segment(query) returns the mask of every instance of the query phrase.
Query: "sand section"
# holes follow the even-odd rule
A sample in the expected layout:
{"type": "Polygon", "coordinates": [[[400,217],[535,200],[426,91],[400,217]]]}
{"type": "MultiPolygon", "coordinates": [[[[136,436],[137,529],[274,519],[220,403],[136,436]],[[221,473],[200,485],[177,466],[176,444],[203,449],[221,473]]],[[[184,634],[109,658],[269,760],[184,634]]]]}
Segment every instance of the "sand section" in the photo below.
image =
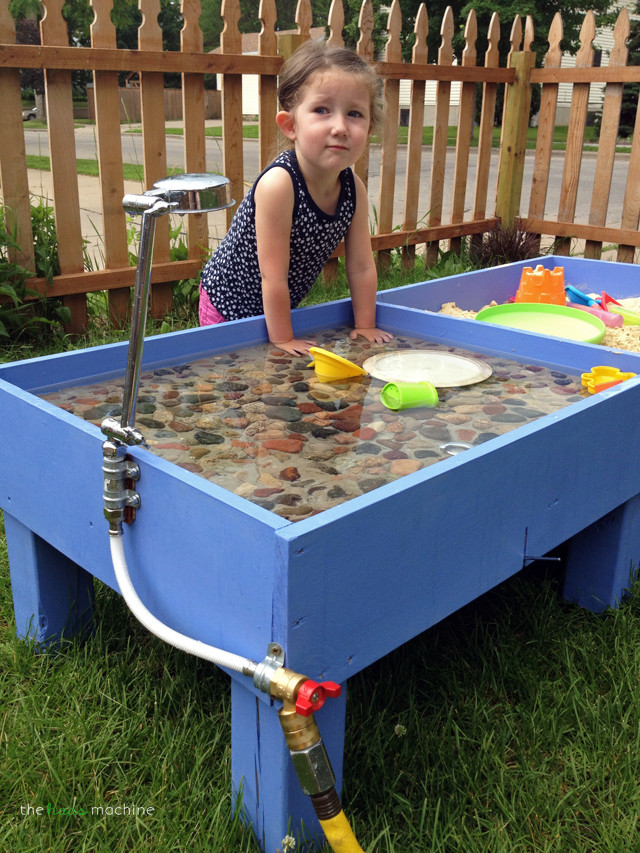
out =
{"type": "MultiPolygon", "coordinates": [[[[619,328],[607,328],[602,344],[604,346],[627,351],[640,352],[640,326],[630,325],[625,325],[619,328]]],[[[449,302],[442,305],[439,313],[457,317],[475,318],[478,312],[466,310],[457,307],[455,302],[449,302]]],[[[619,300],[621,305],[640,314],[640,297],[619,300]]],[[[492,301],[487,307],[493,306],[499,303],[492,301]]]]}

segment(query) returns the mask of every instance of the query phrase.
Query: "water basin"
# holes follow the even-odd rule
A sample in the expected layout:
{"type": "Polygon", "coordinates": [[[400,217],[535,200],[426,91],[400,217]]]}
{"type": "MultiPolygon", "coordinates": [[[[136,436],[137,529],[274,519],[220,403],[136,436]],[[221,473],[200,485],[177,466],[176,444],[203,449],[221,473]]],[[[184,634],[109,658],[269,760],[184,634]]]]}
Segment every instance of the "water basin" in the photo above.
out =
{"type": "MultiPolygon", "coordinates": [[[[478,445],[560,409],[586,396],[580,377],[538,365],[482,354],[399,334],[385,347],[348,341],[348,329],[325,330],[317,336],[325,349],[342,353],[359,364],[381,352],[430,352],[469,356],[482,362],[490,376],[477,384],[440,389],[437,408],[419,407],[392,413],[379,401],[382,382],[368,375],[329,383],[318,380],[306,359],[281,353],[267,343],[144,373],[140,381],[137,422],[152,452],[292,521],[307,517],[450,457],[449,443],[478,445]]],[[[118,377],[109,382],[64,389],[42,398],[98,426],[106,415],[119,416],[123,379],[118,377]]]]}

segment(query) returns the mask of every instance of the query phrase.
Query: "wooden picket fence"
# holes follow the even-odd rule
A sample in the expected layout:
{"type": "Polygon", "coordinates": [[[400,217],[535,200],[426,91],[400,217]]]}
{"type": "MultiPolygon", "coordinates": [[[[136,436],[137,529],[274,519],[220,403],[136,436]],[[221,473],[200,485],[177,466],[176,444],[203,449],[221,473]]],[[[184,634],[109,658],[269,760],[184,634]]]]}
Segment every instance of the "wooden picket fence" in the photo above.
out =
{"type": "MultiPolygon", "coordinates": [[[[384,117],[381,132],[380,187],[372,245],[382,263],[390,250],[401,247],[407,263],[413,262],[416,247],[425,246],[425,263],[433,263],[444,240],[455,247],[465,237],[493,230],[500,220],[556,241],[555,253],[569,253],[574,239],[584,240],[587,257],[599,257],[604,243],[618,245],[617,260],[633,262],[640,239],[640,118],[628,155],[615,151],[623,83],[640,82],[640,66],[627,67],[628,13],[620,12],[608,67],[593,67],[594,13],[586,13],[575,68],[561,68],[562,20],[557,14],[548,36],[549,48],[543,68],[535,68],[532,21],[515,18],[510,33],[511,50],[501,65],[498,50],[500,24],[497,14],[491,18],[484,66],[476,65],[477,19],[473,10],[465,21],[465,47],[460,65],[453,62],[454,16],[448,7],[440,26],[441,42],[436,61],[427,52],[428,14],[423,4],[416,18],[412,62],[401,61],[402,20],[398,0],[393,0],[388,19],[388,38],[383,58],[374,63],[384,83],[384,117]],[[588,223],[575,222],[590,84],[606,86],[596,172],[588,223]],[[559,84],[574,86],[559,208],[554,219],[545,214],[559,84]],[[626,165],[626,188],[621,224],[611,225],[607,220],[613,163],[622,156],[626,165]],[[505,84],[500,154],[495,199],[489,200],[491,151],[498,85],[505,84]],[[398,134],[401,80],[411,80],[411,100],[404,176],[398,170],[398,134]],[[525,149],[532,84],[542,84],[537,149],[529,155],[525,149]],[[436,101],[430,152],[422,143],[426,81],[436,81],[436,101]],[[473,205],[465,210],[476,98],[481,87],[473,205]],[[446,144],[453,84],[460,85],[456,146],[446,144]],[[446,159],[454,157],[451,209],[445,223],[443,209],[446,159]],[[529,202],[522,198],[525,158],[534,156],[534,174],[529,202]],[[429,187],[420,186],[421,162],[430,154],[429,187]],[[394,199],[403,199],[401,221],[394,219],[394,199]]],[[[259,75],[259,167],[267,165],[276,143],[277,76],[285,55],[310,36],[311,14],[310,0],[299,0],[295,36],[278,36],[275,0],[262,0],[258,55],[242,55],[239,0],[224,0],[220,53],[205,53],[199,24],[200,0],[182,0],[181,51],[163,52],[159,0],[139,0],[142,17],[137,50],[117,49],[110,0],[93,0],[92,48],[70,47],[62,12],[63,0],[44,0],[40,46],[17,45],[8,0],[0,0],[0,96],[3,107],[3,130],[0,136],[0,179],[8,225],[16,229],[21,247],[14,260],[35,270],[30,214],[30,194],[21,108],[19,68],[41,68],[44,72],[55,215],[61,272],[51,283],[33,278],[34,288],[47,295],[61,297],[71,311],[70,332],[87,327],[87,292],[108,291],[112,319],[119,321],[128,314],[135,269],[130,266],[126,219],[121,206],[124,191],[118,72],[140,73],[144,183],[147,187],[167,174],[163,73],[176,71],[182,75],[184,171],[206,172],[204,101],[204,74],[222,76],[223,172],[230,178],[234,199],[240,200],[246,190],[243,150],[242,75],[259,75]],[[102,213],[104,269],[85,270],[75,150],[71,76],[74,68],[93,72],[102,213]]],[[[198,276],[209,243],[207,216],[187,216],[188,259],[170,261],[169,221],[158,220],[152,279],[152,315],[161,317],[171,306],[171,281],[198,276]]],[[[358,52],[373,63],[373,12],[370,0],[364,0],[360,11],[358,52]]],[[[328,21],[328,42],[341,45],[344,16],[341,0],[333,0],[328,21]]],[[[368,183],[369,151],[356,166],[357,173],[368,183]]]]}

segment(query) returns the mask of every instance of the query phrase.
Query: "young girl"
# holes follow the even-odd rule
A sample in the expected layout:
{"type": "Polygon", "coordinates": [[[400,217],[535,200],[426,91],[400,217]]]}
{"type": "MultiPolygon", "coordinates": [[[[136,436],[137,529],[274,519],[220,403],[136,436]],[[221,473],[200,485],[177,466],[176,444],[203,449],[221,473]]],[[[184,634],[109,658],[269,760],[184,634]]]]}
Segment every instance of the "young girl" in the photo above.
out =
{"type": "Polygon", "coordinates": [[[385,343],[393,336],[375,327],[377,278],[368,229],[368,202],[365,187],[350,167],[361,157],[379,114],[377,77],[370,65],[348,49],[327,47],[323,42],[307,42],[283,65],[278,92],[282,110],[275,116],[279,128],[293,145],[262,172],[236,212],[229,231],[202,271],[200,297],[200,325],[265,314],[270,342],[289,354],[305,354],[314,341],[294,338],[290,311],[305,297],[340,241],[345,239],[345,259],[355,321],[351,339],[362,336],[371,342],[385,343]]]}

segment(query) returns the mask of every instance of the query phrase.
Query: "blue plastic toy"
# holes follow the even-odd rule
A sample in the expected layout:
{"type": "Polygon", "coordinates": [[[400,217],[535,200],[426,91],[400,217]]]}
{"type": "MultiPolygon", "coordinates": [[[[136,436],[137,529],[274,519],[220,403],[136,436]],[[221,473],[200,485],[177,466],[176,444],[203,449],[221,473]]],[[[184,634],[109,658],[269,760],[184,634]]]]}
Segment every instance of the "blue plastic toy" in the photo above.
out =
{"type": "Polygon", "coordinates": [[[590,306],[599,304],[600,300],[591,297],[581,291],[573,285],[565,285],[565,291],[570,301],[574,303],[590,306]]]}

